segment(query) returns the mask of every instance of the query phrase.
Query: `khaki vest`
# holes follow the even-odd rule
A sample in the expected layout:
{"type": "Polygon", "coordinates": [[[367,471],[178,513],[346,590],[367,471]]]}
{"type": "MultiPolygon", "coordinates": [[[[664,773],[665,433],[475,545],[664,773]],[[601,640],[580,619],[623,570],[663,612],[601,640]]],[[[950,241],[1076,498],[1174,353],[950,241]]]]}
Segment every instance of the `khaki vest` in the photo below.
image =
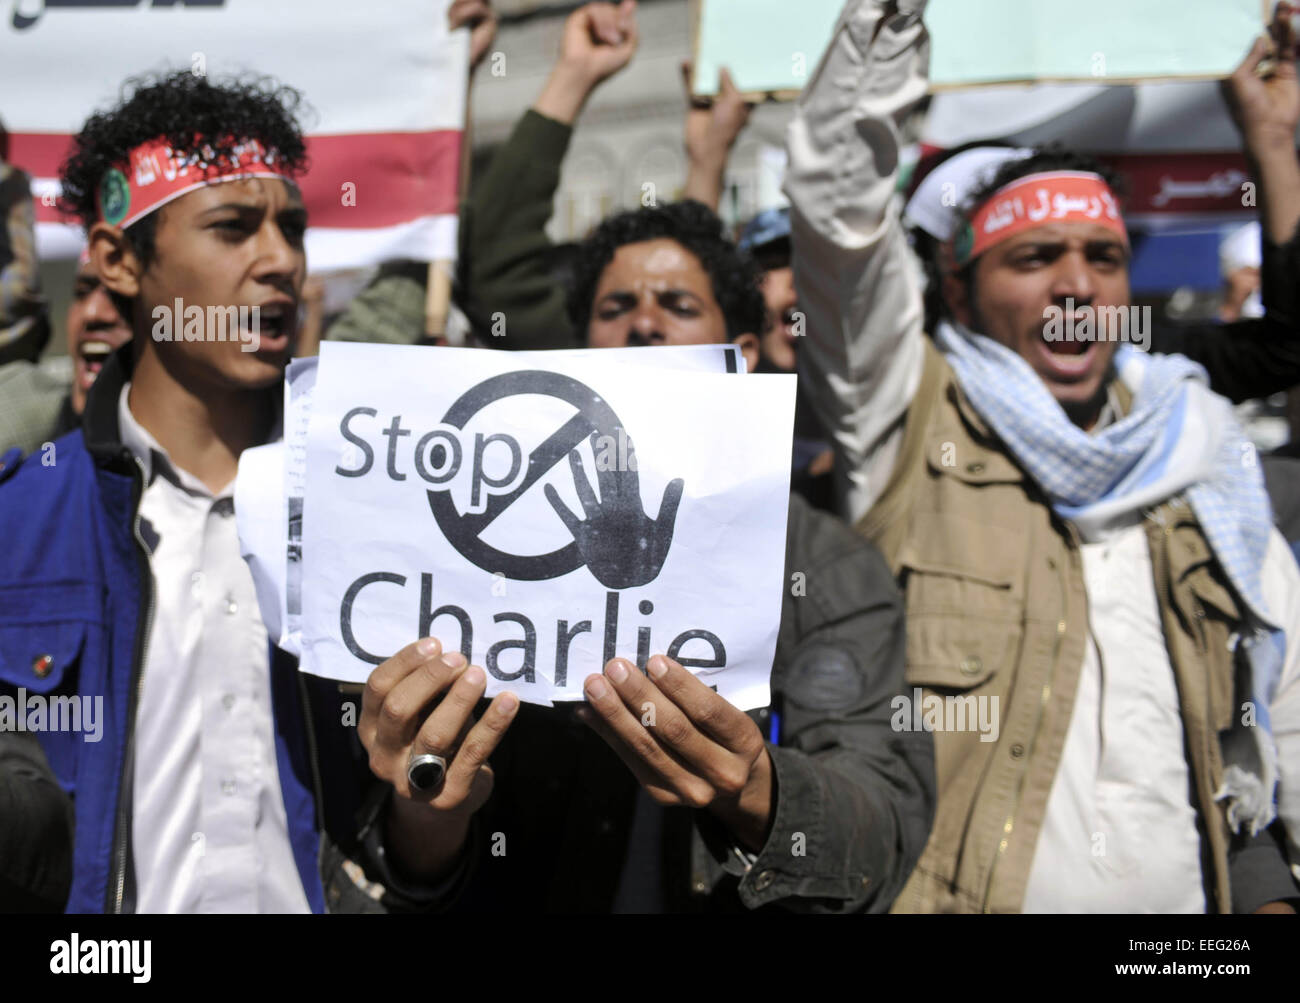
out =
{"type": "MultiPolygon", "coordinates": [[[[882,549],[906,596],[908,691],[920,686],[924,695],[996,697],[1001,727],[996,742],[983,742],[977,728],[934,732],[939,803],[930,840],[893,910],[903,912],[1015,912],[1021,907],[1038,836],[1067,733],[1088,637],[1087,602],[1077,533],[1054,514],[1042,493],[965,399],[947,362],[927,339],[923,379],[907,415],[899,459],[883,494],[857,527],[882,549]]],[[[1189,507],[1174,501],[1149,512],[1146,524],[1159,608],[1179,694],[1192,787],[1191,797],[1202,824],[1203,871],[1209,908],[1231,911],[1226,854],[1230,835],[1222,807],[1213,800],[1224,773],[1217,734],[1231,727],[1234,704],[1232,636],[1242,614],[1189,507]]]]}

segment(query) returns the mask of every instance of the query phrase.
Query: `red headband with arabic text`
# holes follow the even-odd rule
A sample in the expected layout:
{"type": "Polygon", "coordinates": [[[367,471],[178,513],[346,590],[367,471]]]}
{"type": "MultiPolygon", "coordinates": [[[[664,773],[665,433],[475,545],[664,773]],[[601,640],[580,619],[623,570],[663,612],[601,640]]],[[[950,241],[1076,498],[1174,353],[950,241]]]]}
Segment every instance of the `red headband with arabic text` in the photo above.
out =
{"type": "Polygon", "coordinates": [[[190,152],[174,150],[164,138],[158,138],[143,143],[131,150],[124,167],[111,167],[102,180],[96,197],[100,220],[125,229],[161,206],[195,189],[220,182],[253,178],[277,178],[292,182],[293,178],[274,150],[268,150],[255,139],[247,139],[231,146],[228,153],[218,155],[207,143],[190,152]]]}
{"type": "Polygon", "coordinates": [[[1103,178],[1092,172],[1054,171],[1029,175],[1009,183],[985,200],[959,232],[953,246],[953,261],[959,269],[993,246],[1028,229],[1052,223],[1094,223],[1112,231],[1128,246],[1128,237],[1115,196],[1103,178]]]}

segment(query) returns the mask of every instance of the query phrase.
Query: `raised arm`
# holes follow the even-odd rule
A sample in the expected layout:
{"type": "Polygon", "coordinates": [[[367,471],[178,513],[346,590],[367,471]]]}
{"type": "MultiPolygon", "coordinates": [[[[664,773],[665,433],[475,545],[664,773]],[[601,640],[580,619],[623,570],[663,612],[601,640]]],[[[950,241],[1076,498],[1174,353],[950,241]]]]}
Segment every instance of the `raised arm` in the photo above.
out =
{"type": "Polygon", "coordinates": [[[753,107],[738,91],[727,69],[720,70],[718,95],[714,98],[696,98],[691,92],[692,64],[688,61],[681,64],[688,103],[684,131],[684,143],[688,165],[687,178],[682,194],[682,199],[694,199],[718,213],[723,193],[727,162],[734,144],[747,123],[753,107]]]}
{"type": "MultiPolygon", "coordinates": [[[[592,93],[630,61],[638,45],[634,0],[618,3],[590,2],[568,16],[558,57],[539,97],[516,125],[460,209],[456,300],[485,344],[494,348],[533,349],[572,347],[581,340],[567,319],[564,290],[553,270],[553,245],[545,232],[573,126],[592,93]]],[[[423,334],[425,266],[414,261],[388,263],[328,331],[327,339],[415,343],[423,334]]]]}
{"type": "Polygon", "coordinates": [[[1283,391],[1300,383],[1300,161],[1297,157],[1294,136],[1300,119],[1300,85],[1294,60],[1296,43],[1288,18],[1280,17],[1273,27],[1273,49],[1261,38],[1223,86],[1223,93],[1243,140],[1243,149],[1256,182],[1261,226],[1262,261],[1261,278],[1265,316],[1223,324],[1169,325],[1155,329],[1151,347],[1155,352],[1184,354],[1205,366],[1214,390],[1238,402],[1283,391]],[[1271,55],[1277,58],[1270,72],[1260,77],[1260,66],[1271,55]]]}
{"type": "Polygon", "coordinates": [[[917,387],[923,362],[923,310],[920,290],[896,208],[892,203],[900,148],[899,125],[925,93],[929,38],[920,19],[926,0],[851,0],[844,9],[829,47],[803,94],[787,137],[789,163],[785,189],[791,203],[795,282],[806,318],[807,343],[799,351],[799,374],[836,450],[837,493],[841,510],[856,519],[868,509],[887,481],[901,434],[902,418],[917,387]]]}
{"type": "Polygon", "coordinates": [[[538,98],[517,124],[507,144],[499,150],[463,210],[459,303],[490,346],[512,349],[566,348],[582,342],[582,333],[573,331],[565,307],[565,290],[555,275],[551,242],[544,227],[552,212],[562,164],[576,120],[595,89],[629,64],[638,44],[634,1],[626,0],[622,4],[590,3],[573,12],[566,21],[560,54],[538,98]]]}

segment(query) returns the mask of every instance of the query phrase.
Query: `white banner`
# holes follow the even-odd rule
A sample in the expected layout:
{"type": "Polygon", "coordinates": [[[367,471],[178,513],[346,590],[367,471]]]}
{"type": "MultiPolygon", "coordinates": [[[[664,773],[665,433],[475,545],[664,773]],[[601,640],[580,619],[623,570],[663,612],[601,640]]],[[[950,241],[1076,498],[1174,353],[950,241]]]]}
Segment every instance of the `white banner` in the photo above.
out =
{"type": "Polygon", "coordinates": [[[215,77],[233,74],[269,75],[302,91],[309,107],[304,122],[311,165],[302,185],[312,224],[307,239],[309,268],[316,272],[368,265],[399,256],[427,259],[455,257],[458,180],[468,67],[468,31],[447,32],[446,14],[452,0],[390,0],[366,6],[340,0],[215,0],[209,2],[15,0],[0,21],[0,119],[10,134],[8,160],[32,175],[38,222],[38,252],[45,257],[76,256],[81,236],[55,213],[57,168],[68,151],[70,138],[93,111],[115,104],[124,79],[147,72],[179,69],[215,77]]]}

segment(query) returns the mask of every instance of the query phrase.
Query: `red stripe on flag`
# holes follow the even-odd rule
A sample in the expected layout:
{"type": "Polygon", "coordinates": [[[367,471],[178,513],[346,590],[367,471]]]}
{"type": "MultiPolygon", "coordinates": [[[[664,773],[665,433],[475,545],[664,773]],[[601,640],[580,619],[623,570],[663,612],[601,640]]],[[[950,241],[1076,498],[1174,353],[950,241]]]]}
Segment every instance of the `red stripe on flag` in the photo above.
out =
{"type": "Polygon", "coordinates": [[[421,133],[358,134],[313,137],[308,140],[310,168],[302,184],[311,225],[344,228],[373,228],[393,225],[428,215],[455,215],[458,211],[458,179],[462,134],[458,129],[421,133]],[[355,184],[355,206],[343,205],[344,184],[355,184]]]}
{"type": "MultiPolygon", "coordinates": [[[[458,210],[458,179],[462,133],[456,129],[430,132],[332,135],[307,138],[309,169],[301,183],[311,226],[368,229],[389,226],[432,215],[455,214],[458,210]]],[[[33,177],[54,178],[70,149],[71,137],[63,134],[12,133],[10,137],[10,161],[33,177]]],[[[43,222],[68,222],[56,209],[37,200],[36,218],[43,222]]]]}

